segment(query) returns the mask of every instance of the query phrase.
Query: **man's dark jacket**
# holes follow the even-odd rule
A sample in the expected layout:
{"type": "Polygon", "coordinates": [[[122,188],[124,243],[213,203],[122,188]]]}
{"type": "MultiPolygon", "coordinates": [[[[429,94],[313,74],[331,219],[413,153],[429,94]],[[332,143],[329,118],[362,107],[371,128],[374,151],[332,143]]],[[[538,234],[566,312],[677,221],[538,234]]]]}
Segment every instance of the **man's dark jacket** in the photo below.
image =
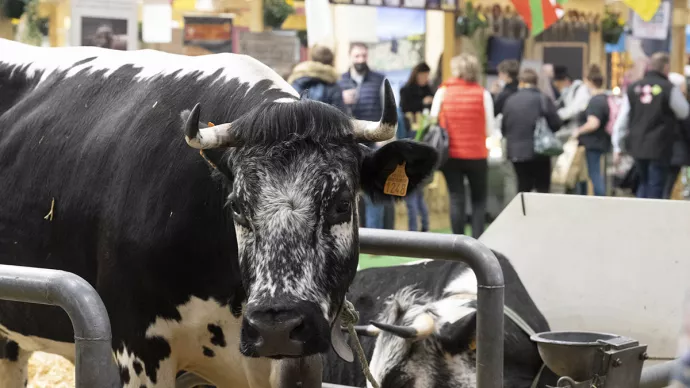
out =
{"type": "Polygon", "coordinates": [[[630,155],[636,159],[662,161],[668,162],[672,153],[673,144],[677,137],[677,120],[669,102],[673,85],[664,74],[654,71],[648,71],[642,79],[630,85],[627,90],[627,96],[630,104],[629,121],[629,132],[626,138],[626,148],[630,155]]]}
{"type": "MultiPolygon", "coordinates": [[[[382,112],[381,87],[385,78],[383,74],[370,71],[366,73],[360,87],[357,100],[355,104],[351,106],[351,112],[353,117],[361,120],[380,121],[382,112]]],[[[358,87],[357,83],[353,80],[349,71],[342,75],[338,85],[344,90],[352,89],[358,87]]]]}

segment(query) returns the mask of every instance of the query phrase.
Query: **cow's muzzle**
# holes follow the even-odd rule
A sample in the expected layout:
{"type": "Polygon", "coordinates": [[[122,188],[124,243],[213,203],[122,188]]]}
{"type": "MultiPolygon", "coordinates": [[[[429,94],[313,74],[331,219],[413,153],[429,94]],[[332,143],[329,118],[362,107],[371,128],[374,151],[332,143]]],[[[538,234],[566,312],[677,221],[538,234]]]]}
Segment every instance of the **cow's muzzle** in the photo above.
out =
{"type": "Polygon", "coordinates": [[[285,357],[302,357],[324,352],[328,350],[330,338],[329,325],[317,305],[309,302],[298,302],[282,305],[254,305],[248,304],[242,323],[240,350],[243,355],[251,357],[266,357],[279,359],[285,357]]]}

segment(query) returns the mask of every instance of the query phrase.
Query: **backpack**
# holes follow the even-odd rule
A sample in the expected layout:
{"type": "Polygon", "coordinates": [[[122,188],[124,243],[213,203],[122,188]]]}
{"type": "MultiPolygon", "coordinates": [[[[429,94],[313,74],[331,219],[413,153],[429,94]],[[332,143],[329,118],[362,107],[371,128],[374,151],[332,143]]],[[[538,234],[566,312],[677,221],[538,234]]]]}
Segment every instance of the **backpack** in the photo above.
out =
{"type": "Polygon", "coordinates": [[[608,121],[605,127],[606,132],[611,136],[613,132],[613,127],[620,111],[620,101],[616,97],[612,95],[607,95],[607,101],[609,110],[609,114],[608,121]]]}

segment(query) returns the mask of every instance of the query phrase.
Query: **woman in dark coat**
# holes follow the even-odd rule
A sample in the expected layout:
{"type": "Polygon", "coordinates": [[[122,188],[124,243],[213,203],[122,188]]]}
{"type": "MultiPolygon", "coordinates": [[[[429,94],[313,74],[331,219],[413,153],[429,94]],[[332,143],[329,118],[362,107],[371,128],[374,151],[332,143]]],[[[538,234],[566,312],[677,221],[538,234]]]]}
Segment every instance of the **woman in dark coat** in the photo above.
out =
{"type": "Polygon", "coordinates": [[[538,89],[538,76],[533,69],[523,69],[519,76],[519,90],[507,99],[503,108],[502,133],[506,140],[507,158],[513,163],[518,183],[518,192],[531,192],[534,188],[537,192],[546,193],[550,192],[551,174],[551,157],[534,154],[534,129],[539,118],[544,116],[550,129],[555,132],[562,126],[562,121],[558,115],[556,108],[552,100],[538,89]]]}

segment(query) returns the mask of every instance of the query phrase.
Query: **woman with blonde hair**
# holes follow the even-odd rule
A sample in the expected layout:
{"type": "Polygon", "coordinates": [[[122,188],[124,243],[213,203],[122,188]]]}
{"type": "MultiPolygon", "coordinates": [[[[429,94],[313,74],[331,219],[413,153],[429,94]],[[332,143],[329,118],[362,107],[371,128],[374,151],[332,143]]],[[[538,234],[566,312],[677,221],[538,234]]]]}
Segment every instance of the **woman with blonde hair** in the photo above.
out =
{"type": "Polygon", "coordinates": [[[469,181],[472,210],[472,237],[477,238],[484,232],[488,189],[488,169],[486,139],[492,132],[494,124],[493,100],[491,94],[478,83],[481,70],[481,66],[476,57],[468,54],[462,54],[451,60],[452,77],[441,84],[434,97],[430,117],[439,119],[439,124],[448,131],[449,141],[449,158],[441,168],[447,182],[450,199],[450,215],[453,234],[464,234],[466,219],[466,202],[464,180],[466,176],[469,181]]]}

